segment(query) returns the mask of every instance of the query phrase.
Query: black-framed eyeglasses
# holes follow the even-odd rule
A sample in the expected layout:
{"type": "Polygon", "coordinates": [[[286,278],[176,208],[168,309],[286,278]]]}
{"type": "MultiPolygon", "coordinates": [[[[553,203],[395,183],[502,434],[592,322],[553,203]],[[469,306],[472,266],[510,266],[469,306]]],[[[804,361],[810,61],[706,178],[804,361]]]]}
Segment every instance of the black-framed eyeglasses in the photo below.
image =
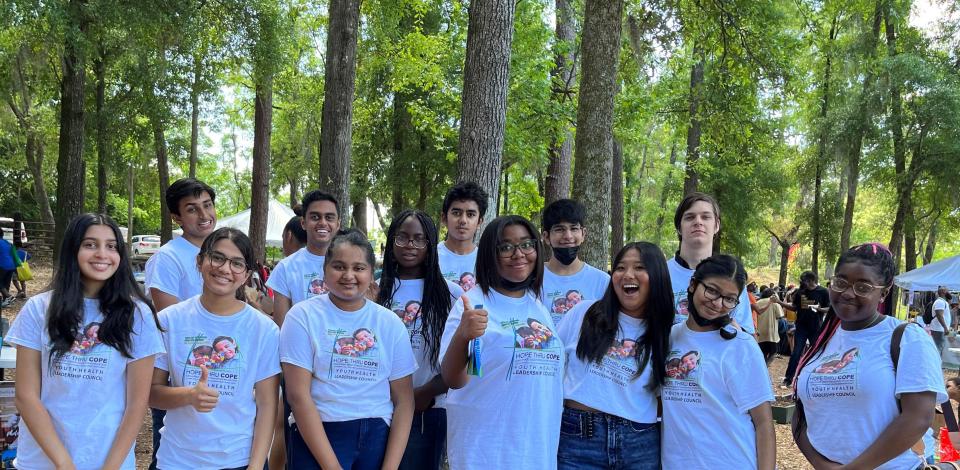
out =
{"type": "Polygon", "coordinates": [[[217,268],[221,267],[229,261],[230,270],[237,275],[248,271],[249,268],[244,260],[229,258],[220,252],[214,251],[208,251],[206,256],[212,266],[217,268]]]}
{"type": "Polygon", "coordinates": [[[506,242],[497,245],[496,249],[499,256],[505,258],[509,258],[519,249],[522,254],[529,254],[535,252],[537,245],[537,239],[529,239],[516,244],[516,245],[506,242]]]}
{"type": "Polygon", "coordinates": [[[888,286],[880,286],[871,284],[864,281],[859,281],[852,283],[840,277],[832,277],[829,287],[833,292],[842,294],[848,289],[852,287],[855,295],[860,297],[864,297],[869,295],[878,289],[882,289],[888,286]]]}
{"type": "Polygon", "coordinates": [[[421,238],[417,237],[411,238],[407,236],[402,234],[398,234],[395,238],[394,244],[399,247],[411,246],[417,249],[422,249],[426,247],[428,242],[425,238],[421,238]]]}
{"type": "Polygon", "coordinates": [[[740,301],[738,297],[724,296],[721,291],[705,283],[701,283],[704,289],[704,295],[706,299],[711,301],[721,299],[722,306],[729,309],[735,308],[739,305],[740,301]]]}

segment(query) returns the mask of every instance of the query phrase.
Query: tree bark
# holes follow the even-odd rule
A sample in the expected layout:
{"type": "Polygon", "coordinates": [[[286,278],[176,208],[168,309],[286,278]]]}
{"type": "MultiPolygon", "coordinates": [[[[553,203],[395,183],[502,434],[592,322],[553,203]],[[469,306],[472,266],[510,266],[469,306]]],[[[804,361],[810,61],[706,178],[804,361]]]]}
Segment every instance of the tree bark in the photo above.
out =
{"type": "Polygon", "coordinates": [[[169,185],[169,175],[167,149],[164,132],[163,123],[158,117],[151,117],[153,131],[154,143],[154,149],[157,162],[160,193],[161,225],[161,242],[164,243],[172,239],[172,222],[170,214],[170,209],[167,204],[165,195],[169,185]]]}
{"type": "MultiPolygon", "coordinates": [[[[571,0],[555,0],[556,20],[555,66],[551,73],[554,88],[552,98],[562,107],[572,99],[573,87],[576,75],[575,50],[574,51],[576,37],[574,11],[571,0]]],[[[556,135],[552,137],[549,152],[549,161],[545,185],[545,205],[570,196],[571,167],[573,152],[573,134],[566,120],[562,120],[556,135]]]]}
{"type": "Polygon", "coordinates": [[[359,230],[365,234],[369,233],[368,230],[367,217],[366,198],[360,195],[356,195],[359,196],[353,200],[352,216],[353,218],[353,227],[359,230]]]}
{"type": "Polygon", "coordinates": [[[97,212],[107,214],[108,176],[108,169],[110,165],[110,157],[108,148],[107,123],[107,118],[104,107],[105,103],[105,92],[106,54],[101,43],[98,54],[94,61],[93,66],[96,84],[96,91],[95,102],[96,110],[95,117],[96,121],[97,173],[97,212]]]}
{"type": "Polygon", "coordinates": [[[351,221],[350,212],[352,208],[350,200],[350,173],[353,103],[355,87],[357,42],[359,22],[360,0],[331,0],[329,4],[329,25],[326,44],[324,98],[321,127],[320,187],[334,195],[338,200],[341,213],[341,221],[351,221]]]}
{"type": "MultiPolygon", "coordinates": [[[[888,79],[890,99],[890,130],[893,142],[897,193],[897,212],[891,230],[891,239],[889,243],[889,248],[895,261],[895,273],[899,273],[899,263],[900,259],[904,225],[912,206],[912,187],[906,166],[906,152],[902,124],[902,101],[900,87],[892,74],[888,74],[888,79]]],[[[891,59],[897,56],[895,26],[891,20],[889,6],[884,14],[884,18],[888,55],[891,59]]],[[[907,258],[910,254],[908,249],[907,258]]]]}
{"type": "Polygon", "coordinates": [[[601,269],[606,269],[610,250],[610,213],[612,178],[612,167],[614,156],[613,115],[615,98],[617,91],[617,74],[624,4],[623,0],[587,0],[585,6],[582,51],[582,76],[577,117],[577,133],[575,145],[575,168],[572,192],[578,196],[587,208],[586,226],[590,231],[580,251],[583,260],[601,269]]]}
{"type": "Polygon", "coordinates": [[[463,86],[461,119],[459,133],[458,182],[473,181],[488,193],[488,211],[479,229],[481,234],[489,222],[498,215],[499,187],[504,139],[510,62],[515,6],[515,0],[472,0],[470,4],[463,86]]]}
{"type": "Polygon", "coordinates": [[[823,169],[825,162],[828,133],[827,117],[829,109],[833,46],[837,35],[837,16],[835,15],[831,23],[831,27],[828,38],[829,40],[825,52],[825,60],[823,80],[821,87],[820,127],[816,160],[815,165],[815,183],[813,217],[811,230],[812,244],[812,253],[811,268],[814,273],[819,273],[819,261],[822,225],[821,220],[822,210],[822,193],[823,169]]]}
{"type": "Polygon", "coordinates": [[[611,230],[610,241],[609,259],[613,260],[624,244],[624,170],[624,159],[621,145],[615,138],[613,141],[612,182],[610,221],[611,230]]]}
{"type": "Polygon", "coordinates": [[[295,208],[301,201],[301,197],[299,193],[299,181],[295,178],[288,178],[288,183],[290,190],[289,196],[290,198],[290,207],[295,208]]]}
{"type": "Polygon", "coordinates": [[[34,196],[39,205],[41,220],[53,225],[54,219],[43,175],[44,148],[42,139],[38,138],[31,110],[33,98],[30,93],[28,82],[23,69],[27,49],[22,45],[15,59],[15,68],[11,82],[20,98],[19,107],[13,94],[7,96],[7,102],[26,138],[25,149],[25,158],[31,175],[34,196]]]}
{"type": "Polygon", "coordinates": [[[939,218],[934,220],[934,221],[930,229],[923,256],[923,264],[925,265],[931,263],[935,251],[938,232],[939,218]]]}
{"type": "MultiPolygon", "coordinates": [[[[852,142],[848,164],[849,174],[847,181],[847,194],[840,240],[840,251],[842,252],[849,248],[858,186],[863,142],[872,114],[870,110],[874,85],[876,81],[876,75],[871,69],[866,72],[857,109],[860,115],[856,116],[852,132],[852,142]]],[[[871,35],[868,39],[866,51],[867,64],[875,58],[883,11],[882,7],[885,2],[881,0],[877,0],[874,15],[871,35]]]]}
{"type": "Polygon", "coordinates": [[[67,8],[67,33],[64,43],[64,51],[62,60],[63,72],[61,84],[59,150],[57,169],[58,181],[56,195],[54,250],[54,261],[58,260],[60,247],[66,227],[72,218],[82,212],[85,190],[85,167],[83,155],[85,134],[84,125],[85,83],[85,55],[81,42],[87,31],[89,22],[86,15],[87,0],[71,0],[67,8]]]}
{"type": "Polygon", "coordinates": [[[189,159],[189,177],[195,178],[197,169],[198,159],[199,115],[199,100],[202,89],[202,68],[203,66],[201,54],[195,53],[193,59],[193,81],[191,85],[190,97],[191,103],[191,129],[189,159]]]}
{"type": "Polygon", "coordinates": [[[256,84],[255,98],[253,158],[251,193],[251,208],[248,234],[258,262],[264,263],[266,254],[266,235],[270,194],[271,141],[272,127],[272,120],[273,76],[267,75],[260,78],[260,83],[256,84]]]}
{"type": "Polygon", "coordinates": [[[687,153],[686,158],[686,170],[684,184],[684,195],[698,190],[699,180],[696,164],[699,158],[702,130],[702,120],[701,116],[702,88],[704,80],[704,62],[702,50],[700,44],[694,44],[694,58],[695,62],[691,69],[689,92],[689,122],[687,131],[686,146],[687,153]]]}

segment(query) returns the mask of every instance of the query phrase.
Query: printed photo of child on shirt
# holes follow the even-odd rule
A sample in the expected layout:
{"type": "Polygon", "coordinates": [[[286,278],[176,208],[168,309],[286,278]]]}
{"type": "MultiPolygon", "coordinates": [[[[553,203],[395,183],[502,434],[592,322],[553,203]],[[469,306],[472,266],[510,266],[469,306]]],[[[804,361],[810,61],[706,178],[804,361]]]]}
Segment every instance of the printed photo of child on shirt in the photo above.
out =
{"type": "Polygon", "coordinates": [[[360,328],[354,332],[351,336],[337,338],[334,344],[334,353],[342,356],[355,357],[367,356],[375,352],[376,344],[375,335],[369,330],[365,328],[360,328]]]}
{"type": "Polygon", "coordinates": [[[829,355],[814,371],[815,374],[835,374],[840,372],[848,365],[853,362],[859,357],[858,352],[859,348],[855,347],[845,352],[838,358],[831,359],[829,355]]]}
{"type": "Polygon", "coordinates": [[[522,326],[516,329],[516,346],[520,348],[529,349],[545,349],[551,347],[554,339],[554,334],[552,330],[538,320],[528,317],[526,326],[522,326]]]}
{"type": "Polygon", "coordinates": [[[666,375],[670,378],[680,380],[692,379],[691,374],[695,371],[699,364],[700,360],[700,353],[697,351],[689,351],[678,358],[676,354],[671,353],[666,363],[666,375]]]}
{"type": "Polygon", "coordinates": [[[218,369],[227,368],[233,365],[229,362],[235,358],[239,351],[236,341],[232,337],[224,336],[217,336],[210,345],[200,345],[193,348],[191,357],[189,359],[189,365],[197,367],[202,365],[209,369],[218,369]]]}
{"type": "Polygon", "coordinates": [[[102,344],[98,337],[98,334],[100,326],[100,322],[91,322],[85,326],[75,340],[71,348],[71,353],[81,355],[89,354],[97,345],[102,344]]]}
{"type": "Polygon", "coordinates": [[[609,349],[606,356],[612,359],[616,360],[633,359],[636,353],[636,347],[637,341],[632,339],[625,338],[621,341],[615,340],[613,344],[609,349]]]}

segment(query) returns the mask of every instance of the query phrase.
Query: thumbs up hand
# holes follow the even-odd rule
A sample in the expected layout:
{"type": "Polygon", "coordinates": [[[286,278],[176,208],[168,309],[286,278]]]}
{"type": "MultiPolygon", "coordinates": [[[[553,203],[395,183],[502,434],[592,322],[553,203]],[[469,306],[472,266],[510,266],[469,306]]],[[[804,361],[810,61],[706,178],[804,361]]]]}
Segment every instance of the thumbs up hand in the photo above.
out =
{"type": "Polygon", "coordinates": [[[460,297],[464,308],[462,317],[456,333],[464,339],[468,341],[479,337],[483,335],[487,326],[488,319],[488,315],[487,311],[481,308],[474,309],[470,307],[468,298],[464,295],[460,297]]]}
{"type": "Polygon", "coordinates": [[[200,379],[197,383],[190,391],[190,400],[191,404],[198,412],[205,413],[212,411],[217,405],[219,397],[219,391],[208,386],[208,378],[209,372],[205,365],[200,365],[201,373],[200,379]]]}

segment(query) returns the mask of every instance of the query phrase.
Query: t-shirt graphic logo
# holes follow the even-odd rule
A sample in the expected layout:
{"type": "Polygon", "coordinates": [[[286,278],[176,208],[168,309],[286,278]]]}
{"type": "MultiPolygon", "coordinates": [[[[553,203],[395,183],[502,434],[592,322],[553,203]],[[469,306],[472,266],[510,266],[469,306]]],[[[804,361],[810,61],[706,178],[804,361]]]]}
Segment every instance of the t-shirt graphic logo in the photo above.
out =
{"type": "Polygon", "coordinates": [[[307,298],[327,293],[327,289],[322,278],[322,274],[318,273],[310,273],[303,276],[306,282],[306,286],[307,298]]]}
{"type": "Polygon", "coordinates": [[[816,364],[807,382],[807,391],[811,397],[821,398],[836,397],[855,397],[857,384],[857,372],[860,356],[858,347],[853,347],[843,352],[826,355],[816,364]]]}
{"type": "Polygon", "coordinates": [[[420,318],[421,302],[416,300],[411,300],[403,304],[395,302],[391,306],[393,311],[403,322],[406,327],[410,330],[414,329],[415,326],[420,318]]]}
{"type": "Polygon", "coordinates": [[[474,273],[470,272],[463,272],[455,282],[466,292],[473,288],[476,284],[476,279],[474,273]]]}
{"type": "Polygon", "coordinates": [[[682,290],[680,291],[674,292],[675,306],[675,311],[677,315],[675,319],[675,324],[684,321],[688,315],[688,294],[687,290],[682,290]]]}
{"type": "Polygon", "coordinates": [[[358,328],[351,333],[343,329],[327,329],[327,336],[332,340],[333,344],[328,375],[328,379],[343,379],[357,381],[375,381],[379,367],[379,350],[375,333],[367,328],[358,328]]]}
{"type": "Polygon", "coordinates": [[[192,387],[201,376],[200,366],[206,367],[209,371],[208,385],[218,390],[224,396],[233,396],[239,383],[239,379],[243,356],[237,341],[234,337],[223,335],[214,336],[212,342],[204,332],[191,336],[185,336],[182,341],[189,349],[181,370],[181,384],[192,387]]]}
{"type": "Polygon", "coordinates": [[[625,338],[622,340],[614,340],[606,355],[607,358],[613,359],[619,361],[632,361],[637,354],[638,341],[633,339],[625,338]]]}
{"type": "Polygon", "coordinates": [[[671,351],[666,363],[666,373],[667,377],[677,380],[694,380],[693,375],[699,366],[701,357],[699,351],[689,351],[681,355],[678,351],[671,351]]]}
{"type": "Polygon", "coordinates": [[[101,323],[99,322],[91,322],[85,326],[81,332],[76,337],[70,350],[70,353],[77,355],[86,355],[90,353],[98,346],[102,344],[101,340],[99,339],[98,334],[101,323]]]}
{"type": "Polygon", "coordinates": [[[540,320],[528,317],[525,323],[516,318],[501,322],[501,327],[512,330],[514,337],[512,356],[506,379],[510,380],[513,375],[554,376],[558,373],[560,365],[560,348],[553,331],[540,320]]]}

